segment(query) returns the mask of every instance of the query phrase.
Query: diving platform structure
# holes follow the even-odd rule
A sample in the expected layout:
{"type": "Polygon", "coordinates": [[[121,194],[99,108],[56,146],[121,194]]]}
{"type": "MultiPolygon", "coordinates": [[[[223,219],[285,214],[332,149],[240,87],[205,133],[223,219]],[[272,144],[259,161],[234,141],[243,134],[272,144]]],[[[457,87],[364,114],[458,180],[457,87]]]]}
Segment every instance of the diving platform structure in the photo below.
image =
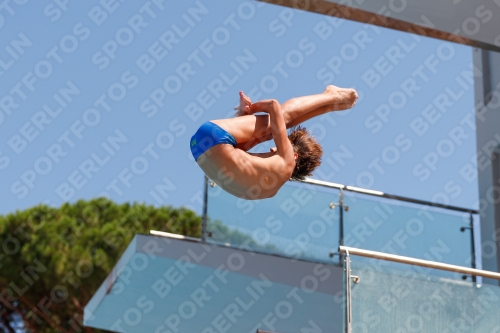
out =
{"type": "Polygon", "coordinates": [[[336,326],[335,332],[342,332],[342,303],[338,299],[342,294],[342,267],[327,265],[258,253],[210,244],[203,244],[198,240],[172,238],[172,235],[162,236],[137,235],[112,272],[89,303],[85,309],[85,325],[118,332],[254,332],[261,327],[272,328],[282,332],[294,332],[298,327],[313,331],[330,331],[336,326]]]}
{"type": "Polygon", "coordinates": [[[195,332],[210,333],[233,332],[382,332],[402,330],[440,331],[453,330],[467,324],[470,332],[495,332],[500,311],[500,288],[493,284],[500,279],[500,273],[476,269],[474,237],[474,225],[478,211],[429,203],[379,192],[312,180],[287,183],[274,198],[253,203],[257,205],[251,209],[206,179],[206,207],[201,238],[193,238],[152,230],[150,235],[136,235],[112,271],[85,308],[84,325],[115,332],[195,332]]]}

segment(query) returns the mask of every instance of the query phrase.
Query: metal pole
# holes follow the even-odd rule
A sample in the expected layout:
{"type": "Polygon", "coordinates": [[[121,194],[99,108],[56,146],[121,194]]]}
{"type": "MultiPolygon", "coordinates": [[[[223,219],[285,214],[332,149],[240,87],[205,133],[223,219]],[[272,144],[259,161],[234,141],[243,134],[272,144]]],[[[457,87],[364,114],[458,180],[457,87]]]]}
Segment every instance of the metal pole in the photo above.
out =
{"type": "Polygon", "coordinates": [[[483,90],[482,88],[483,98],[483,102],[486,107],[490,101],[492,96],[491,71],[490,51],[486,50],[478,49],[481,54],[482,76],[483,90]]]}
{"type": "Polygon", "coordinates": [[[204,193],[203,206],[202,224],[201,237],[201,242],[204,243],[206,242],[207,227],[207,223],[208,197],[208,177],[205,175],[204,193]]]}
{"type": "Polygon", "coordinates": [[[390,199],[407,202],[429,206],[457,211],[462,212],[478,214],[480,212],[477,210],[460,207],[441,204],[433,202],[416,199],[385,193],[384,192],[371,190],[353,187],[340,184],[332,183],[308,178],[301,182],[324,187],[330,188],[334,188],[342,190],[374,196],[387,198],[390,199]]]}
{"type": "Polygon", "coordinates": [[[339,253],[347,252],[348,250],[351,255],[355,255],[372,258],[407,264],[431,268],[465,274],[479,276],[500,280],[500,273],[476,269],[454,265],[447,264],[431,261],[396,255],[373,251],[366,250],[343,246],[339,246],[339,253]]]}
{"type": "MultiPolygon", "coordinates": [[[[339,198],[339,206],[340,210],[339,215],[339,246],[343,246],[344,244],[344,223],[343,219],[344,215],[344,198],[343,189],[340,189],[339,198]]],[[[340,265],[343,261],[343,254],[339,252],[339,263],[340,265]]]]}
{"type": "Polygon", "coordinates": [[[345,263],[345,267],[346,289],[346,319],[345,317],[346,323],[346,333],[351,333],[352,331],[352,324],[351,322],[352,318],[351,289],[351,270],[350,265],[351,261],[350,260],[349,251],[345,251],[346,253],[344,261],[345,263]]]}
{"type": "MultiPolygon", "coordinates": [[[[476,254],[475,250],[474,233],[474,222],[473,215],[471,212],[470,217],[470,226],[471,246],[471,254],[472,256],[471,261],[471,265],[473,269],[476,269],[476,254]]],[[[476,280],[476,276],[474,275],[472,275],[472,280],[475,284],[476,280]]]]}

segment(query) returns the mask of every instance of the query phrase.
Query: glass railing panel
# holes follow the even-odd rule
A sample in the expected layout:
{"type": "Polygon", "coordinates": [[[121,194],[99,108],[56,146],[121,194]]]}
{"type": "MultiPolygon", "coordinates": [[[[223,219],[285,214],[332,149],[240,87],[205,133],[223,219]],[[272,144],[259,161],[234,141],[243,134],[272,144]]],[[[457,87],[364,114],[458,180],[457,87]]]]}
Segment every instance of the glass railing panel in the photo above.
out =
{"type": "Polygon", "coordinates": [[[395,254],[422,259],[463,266],[471,267],[471,244],[470,217],[468,213],[457,212],[452,210],[421,205],[380,197],[356,193],[345,193],[344,201],[348,208],[344,215],[344,245],[369,250],[395,254]]]}
{"type": "Polygon", "coordinates": [[[206,240],[214,243],[249,249],[255,251],[281,255],[289,257],[315,261],[330,262],[338,258],[332,259],[329,254],[337,251],[339,242],[339,207],[331,208],[329,204],[339,202],[339,190],[320,187],[298,182],[287,182],[273,198],[256,201],[243,200],[230,195],[218,186],[208,186],[207,218],[208,216],[207,229],[209,235],[206,240]]]}
{"type": "Polygon", "coordinates": [[[500,287],[493,285],[486,285],[478,286],[473,283],[424,274],[413,270],[401,270],[393,268],[386,268],[382,270],[365,262],[360,262],[358,257],[353,257],[351,265],[352,274],[361,277],[358,284],[352,284],[351,302],[352,306],[352,333],[369,332],[373,333],[382,332],[450,332],[491,333],[500,331],[500,287]]]}

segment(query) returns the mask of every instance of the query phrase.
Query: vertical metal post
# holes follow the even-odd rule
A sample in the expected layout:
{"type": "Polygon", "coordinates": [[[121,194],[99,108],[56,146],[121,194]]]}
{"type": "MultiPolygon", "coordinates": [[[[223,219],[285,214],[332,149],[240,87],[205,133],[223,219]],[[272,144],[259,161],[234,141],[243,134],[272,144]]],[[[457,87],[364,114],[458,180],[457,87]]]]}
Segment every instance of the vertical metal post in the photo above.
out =
{"type": "MultiPolygon", "coordinates": [[[[476,255],[474,238],[474,222],[473,215],[474,214],[470,213],[470,227],[471,247],[471,257],[472,255],[471,262],[471,267],[475,269],[476,267],[476,255]]],[[[476,280],[476,276],[473,275],[472,278],[472,280],[475,284],[476,280]]]]}
{"type": "MultiPolygon", "coordinates": [[[[343,190],[341,187],[339,195],[339,206],[340,210],[339,215],[339,246],[343,246],[344,244],[344,223],[343,219],[344,213],[344,197],[343,190]]],[[[339,263],[340,265],[343,261],[343,254],[339,252],[339,263]]]]}
{"type": "Polygon", "coordinates": [[[479,52],[481,52],[482,77],[483,89],[483,100],[484,106],[487,106],[491,99],[492,95],[492,86],[491,77],[490,73],[491,73],[490,51],[482,49],[479,49],[479,52]]]}
{"type": "Polygon", "coordinates": [[[202,223],[201,238],[201,242],[204,243],[206,242],[207,226],[207,214],[208,206],[207,208],[208,202],[208,183],[209,179],[205,174],[204,181],[204,189],[203,208],[202,223]]]}
{"type": "Polygon", "coordinates": [[[346,289],[345,293],[346,301],[346,316],[345,320],[346,324],[346,333],[351,333],[352,331],[352,324],[351,322],[352,318],[351,291],[351,273],[350,262],[351,264],[349,253],[350,252],[346,251],[344,262],[345,262],[345,269],[346,289]]]}

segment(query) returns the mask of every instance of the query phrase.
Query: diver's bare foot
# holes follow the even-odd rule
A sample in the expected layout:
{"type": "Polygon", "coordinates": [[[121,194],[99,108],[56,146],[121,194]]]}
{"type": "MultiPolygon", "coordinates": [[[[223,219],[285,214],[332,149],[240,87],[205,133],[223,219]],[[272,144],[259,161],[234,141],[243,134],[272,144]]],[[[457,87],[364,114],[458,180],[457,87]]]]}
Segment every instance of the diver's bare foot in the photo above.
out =
{"type": "Polygon", "coordinates": [[[355,89],[349,88],[342,88],[331,85],[326,87],[324,94],[332,94],[332,111],[337,111],[349,109],[353,107],[356,103],[358,95],[355,89]]]}
{"type": "Polygon", "coordinates": [[[252,103],[249,97],[245,95],[241,90],[239,93],[240,99],[239,106],[235,107],[234,110],[236,110],[235,117],[241,116],[247,114],[249,114],[250,108],[250,106],[252,103]]]}

